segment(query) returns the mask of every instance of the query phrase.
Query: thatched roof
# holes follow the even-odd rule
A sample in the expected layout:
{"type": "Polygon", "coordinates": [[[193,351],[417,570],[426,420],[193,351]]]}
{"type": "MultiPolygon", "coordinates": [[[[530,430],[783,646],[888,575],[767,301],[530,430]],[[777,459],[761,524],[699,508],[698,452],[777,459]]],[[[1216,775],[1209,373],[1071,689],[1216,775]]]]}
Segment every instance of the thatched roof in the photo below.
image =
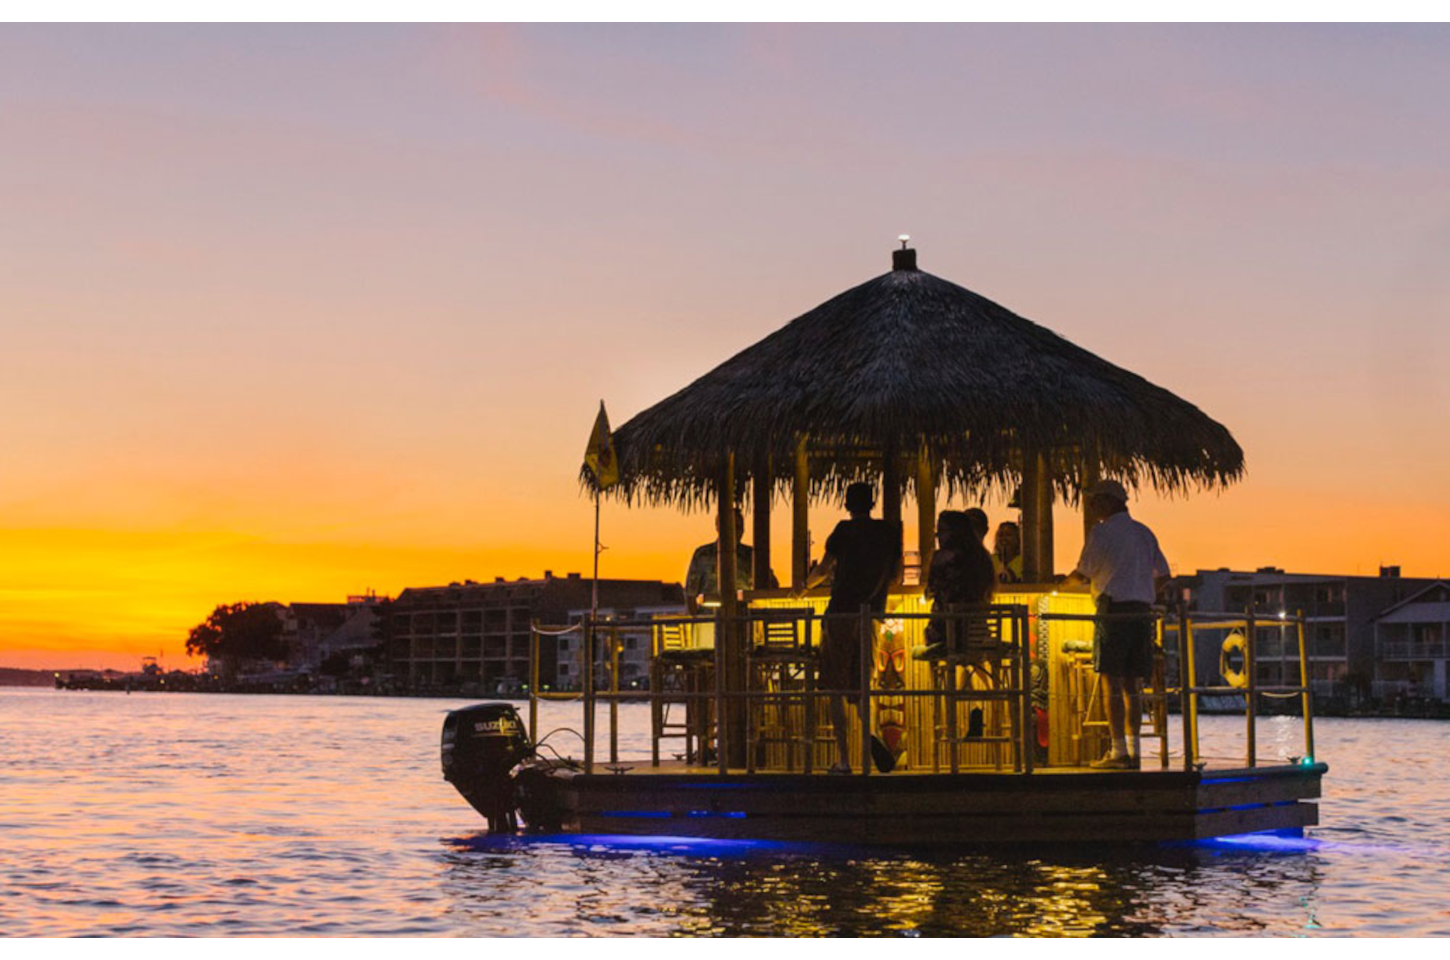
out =
{"type": "Polygon", "coordinates": [[[713,499],[722,453],[734,449],[738,474],[748,474],[763,454],[772,456],[775,483],[789,484],[796,438],[807,435],[816,491],[879,473],[883,451],[894,451],[905,467],[924,445],[940,464],[940,475],[953,489],[1010,488],[1020,480],[1023,449],[1043,451],[1058,488],[1073,496],[1086,461],[1096,458],[1104,471],[1132,485],[1145,481],[1162,490],[1229,484],[1243,474],[1243,452],[1227,430],[1191,404],[963,287],[914,268],[914,256],[902,259],[913,268],[895,269],[826,301],[622,425],[614,435],[622,483],[612,491],[627,498],[694,506],[713,499]]]}

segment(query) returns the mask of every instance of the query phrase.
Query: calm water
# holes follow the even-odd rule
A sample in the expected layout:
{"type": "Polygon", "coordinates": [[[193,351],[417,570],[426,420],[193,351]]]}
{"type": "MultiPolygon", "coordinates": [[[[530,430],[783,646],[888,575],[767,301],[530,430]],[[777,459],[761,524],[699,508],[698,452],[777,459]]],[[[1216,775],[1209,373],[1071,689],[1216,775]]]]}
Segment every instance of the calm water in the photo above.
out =
{"type": "MultiPolygon", "coordinates": [[[[1450,935],[1450,723],[1322,719],[1317,727],[1319,755],[1331,764],[1319,827],[1304,841],[1274,847],[1222,844],[1131,851],[1063,849],[981,853],[627,843],[598,839],[497,839],[439,775],[437,744],[442,715],[462,701],[60,692],[0,688],[0,933],[7,935],[810,935],[1093,934],[1450,935]]],[[[1260,723],[1261,757],[1299,753],[1299,723],[1275,718],[1260,723]]],[[[625,707],[624,754],[647,756],[647,714],[625,707]]],[[[1215,752],[1229,753],[1243,722],[1211,717],[1205,739],[1215,752]]],[[[573,712],[558,706],[543,726],[577,726],[573,712]]],[[[578,741],[561,732],[551,741],[577,755],[578,741]]]]}

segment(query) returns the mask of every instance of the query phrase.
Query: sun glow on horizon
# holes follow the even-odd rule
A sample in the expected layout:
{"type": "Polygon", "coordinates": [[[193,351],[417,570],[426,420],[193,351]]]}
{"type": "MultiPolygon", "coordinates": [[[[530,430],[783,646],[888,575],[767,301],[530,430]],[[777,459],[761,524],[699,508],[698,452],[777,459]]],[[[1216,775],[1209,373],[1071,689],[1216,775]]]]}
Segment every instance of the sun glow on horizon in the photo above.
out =
{"type": "MultiPolygon", "coordinates": [[[[0,449],[0,666],[127,666],[160,650],[180,664],[186,631],[218,604],[240,600],[321,601],[461,580],[589,571],[593,510],[576,483],[580,457],[601,395],[616,426],[826,299],[889,269],[899,230],[909,224],[922,269],[974,290],[1189,401],[1229,428],[1246,451],[1247,477],[1225,492],[1133,500],[1178,573],[1221,566],[1367,575],[1392,562],[1408,577],[1450,573],[1450,516],[1439,493],[1450,473],[1450,385],[1440,373],[1450,350],[1443,226],[1450,145],[1442,100],[1450,75],[1443,27],[752,27],[191,27],[0,26],[0,200],[6,282],[0,290],[0,449]]],[[[711,516],[604,504],[604,575],[681,580],[692,547],[712,536],[711,516]]],[[[1082,530],[1066,507],[1057,512],[1057,569],[1071,568],[1082,530]]],[[[787,580],[790,509],[776,504],[774,567],[787,580]]],[[[811,512],[817,554],[840,510],[822,503],[811,512]]]]}

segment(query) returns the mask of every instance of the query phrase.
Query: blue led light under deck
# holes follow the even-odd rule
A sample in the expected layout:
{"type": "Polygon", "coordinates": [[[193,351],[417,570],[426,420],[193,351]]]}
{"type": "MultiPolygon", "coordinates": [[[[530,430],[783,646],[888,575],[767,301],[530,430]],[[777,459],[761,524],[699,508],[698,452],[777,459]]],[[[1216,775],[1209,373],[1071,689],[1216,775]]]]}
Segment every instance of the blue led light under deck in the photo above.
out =
{"type": "Polygon", "coordinates": [[[1304,837],[1299,829],[1260,832],[1205,839],[1193,842],[1195,846],[1236,850],[1252,850],[1270,852],[1299,853],[1316,851],[1323,846],[1323,842],[1310,838],[1304,837]]]}
{"type": "MultiPolygon", "coordinates": [[[[610,818],[665,819],[671,819],[678,815],[670,811],[622,810],[624,811],[600,811],[599,816],[610,818]]],[[[718,818],[745,819],[748,815],[744,812],[736,811],[720,812],[714,811],[694,810],[678,816],[694,818],[718,818]]]]}
{"type": "Polygon", "coordinates": [[[1200,785],[1222,784],[1229,783],[1239,783],[1254,782],[1263,779],[1258,777],[1234,777],[1232,778],[1220,778],[1204,779],[1200,781],[1200,785]]]}
{"type": "Polygon", "coordinates": [[[785,843],[777,841],[726,839],[663,835],[639,835],[582,834],[578,835],[558,835],[547,839],[551,842],[557,842],[588,849],[597,848],[659,850],[682,853],[741,853],[765,850],[808,849],[807,845],[785,843]]]}

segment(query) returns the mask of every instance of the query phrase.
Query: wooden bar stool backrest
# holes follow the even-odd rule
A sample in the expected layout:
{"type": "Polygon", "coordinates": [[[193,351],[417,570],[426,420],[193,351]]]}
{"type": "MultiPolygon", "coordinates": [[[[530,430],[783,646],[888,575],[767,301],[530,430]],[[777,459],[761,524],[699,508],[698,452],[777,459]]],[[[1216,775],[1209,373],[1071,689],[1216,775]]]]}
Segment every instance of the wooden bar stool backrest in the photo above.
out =
{"type": "Polygon", "coordinates": [[[757,620],[761,625],[760,647],[763,652],[780,653],[805,652],[811,648],[811,618],[814,612],[809,608],[773,608],[756,612],[757,620]]]}
{"type": "Polygon", "coordinates": [[[655,623],[656,643],[656,654],[684,649],[686,635],[685,624],[677,622],[655,623]]]}

